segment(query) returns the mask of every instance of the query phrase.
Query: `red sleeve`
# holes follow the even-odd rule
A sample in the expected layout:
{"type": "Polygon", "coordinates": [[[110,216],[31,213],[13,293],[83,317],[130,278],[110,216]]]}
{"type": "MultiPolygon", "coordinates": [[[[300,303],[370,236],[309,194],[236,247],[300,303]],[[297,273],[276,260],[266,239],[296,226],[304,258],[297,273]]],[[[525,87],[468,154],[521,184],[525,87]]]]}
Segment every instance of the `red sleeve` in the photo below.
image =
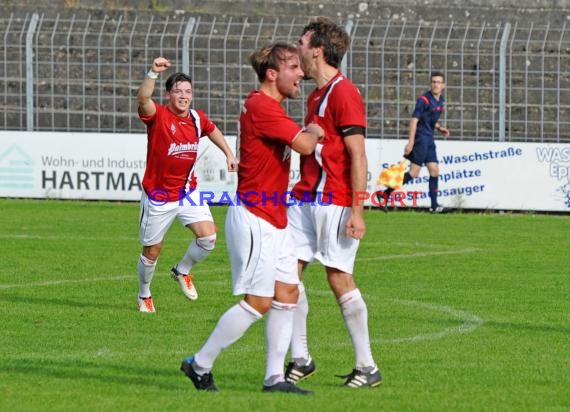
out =
{"type": "Polygon", "coordinates": [[[363,99],[358,89],[351,82],[342,82],[338,85],[341,87],[335,87],[332,92],[343,97],[339,98],[329,99],[335,106],[330,108],[333,110],[333,117],[335,120],[335,127],[340,128],[348,126],[360,126],[366,129],[366,117],[363,99]]]}

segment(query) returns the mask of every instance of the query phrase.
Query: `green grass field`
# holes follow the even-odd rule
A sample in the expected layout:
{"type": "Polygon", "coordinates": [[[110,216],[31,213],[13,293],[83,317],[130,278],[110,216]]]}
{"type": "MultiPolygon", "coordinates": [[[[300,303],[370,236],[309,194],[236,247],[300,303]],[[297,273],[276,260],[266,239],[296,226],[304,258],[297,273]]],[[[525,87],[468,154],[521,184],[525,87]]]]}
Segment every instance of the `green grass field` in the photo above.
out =
{"type": "Polygon", "coordinates": [[[241,340],[220,355],[214,370],[219,393],[199,393],[178,369],[182,358],[193,353],[203,344],[221,314],[238,300],[232,296],[224,233],[225,207],[212,208],[219,228],[218,246],[208,260],[195,267],[195,279],[200,297],[195,303],[185,299],[167,273],[185,250],[192,234],[175,222],[167,237],[152,289],[157,309],[155,316],[137,313],[138,203],[7,200],[0,201],[0,411],[8,411],[514,411],[570,411],[570,217],[529,214],[461,214],[433,215],[413,211],[388,213],[367,210],[368,233],[358,254],[355,276],[367,302],[373,350],[385,380],[378,389],[356,390],[341,387],[342,380],[333,375],[349,373],[353,366],[352,350],[337,305],[327,286],[322,267],[314,264],[305,275],[311,310],[309,320],[309,344],[319,371],[301,386],[316,391],[311,397],[261,393],[264,365],[263,322],[256,323],[241,340]]]}

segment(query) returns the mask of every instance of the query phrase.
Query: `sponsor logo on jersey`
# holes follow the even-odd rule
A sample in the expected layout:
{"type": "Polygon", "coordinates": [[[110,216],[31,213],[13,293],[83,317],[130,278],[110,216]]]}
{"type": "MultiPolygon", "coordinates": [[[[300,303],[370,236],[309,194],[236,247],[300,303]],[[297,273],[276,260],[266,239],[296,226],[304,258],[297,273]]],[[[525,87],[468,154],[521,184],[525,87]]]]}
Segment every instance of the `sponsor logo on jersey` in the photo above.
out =
{"type": "Polygon", "coordinates": [[[197,152],[199,143],[191,143],[181,144],[171,143],[170,147],[168,149],[168,156],[174,156],[185,153],[192,152],[197,152]]]}

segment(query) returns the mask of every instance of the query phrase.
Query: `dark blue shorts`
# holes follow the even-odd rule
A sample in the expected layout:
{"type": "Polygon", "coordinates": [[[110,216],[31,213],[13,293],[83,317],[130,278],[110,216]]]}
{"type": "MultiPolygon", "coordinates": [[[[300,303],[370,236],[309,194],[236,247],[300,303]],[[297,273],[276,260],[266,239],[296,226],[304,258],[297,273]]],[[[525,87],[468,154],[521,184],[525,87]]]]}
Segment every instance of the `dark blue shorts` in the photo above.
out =
{"type": "Polygon", "coordinates": [[[415,141],[413,149],[411,153],[405,157],[413,163],[422,166],[428,163],[438,163],[435,141],[432,139],[423,139],[418,141],[415,141]]]}

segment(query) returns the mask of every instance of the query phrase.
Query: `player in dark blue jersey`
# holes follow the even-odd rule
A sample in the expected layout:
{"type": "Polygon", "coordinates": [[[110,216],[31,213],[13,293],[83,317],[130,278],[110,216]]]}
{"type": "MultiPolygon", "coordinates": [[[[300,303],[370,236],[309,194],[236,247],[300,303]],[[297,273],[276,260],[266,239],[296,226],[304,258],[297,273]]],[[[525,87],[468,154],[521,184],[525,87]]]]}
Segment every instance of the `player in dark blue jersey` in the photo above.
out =
{"type": "MultiPolygon", "coordinates": [[[[438,121],[444,109],[445,101],[443,94],[446,86],[444,74],[437,71],[430,74],[430,90],[419,97],[416,102],[415,108],[409,123],[409,140],[404,149],[404,155],[411,163],[410,170],[405,173],[403,183],[405,184],[418,177],[422,166],[426,165],[429,173],[429,194],[431,202],[430,213],[444,213],[444,208],[438,204],[437,200],[439,169],[434,136],[437,130],[447,138],[451,132],[438,121]]],[[[387,201],[394,189],[388,188],[382,193],[378,195],[380,202],[387,201]]]]}

